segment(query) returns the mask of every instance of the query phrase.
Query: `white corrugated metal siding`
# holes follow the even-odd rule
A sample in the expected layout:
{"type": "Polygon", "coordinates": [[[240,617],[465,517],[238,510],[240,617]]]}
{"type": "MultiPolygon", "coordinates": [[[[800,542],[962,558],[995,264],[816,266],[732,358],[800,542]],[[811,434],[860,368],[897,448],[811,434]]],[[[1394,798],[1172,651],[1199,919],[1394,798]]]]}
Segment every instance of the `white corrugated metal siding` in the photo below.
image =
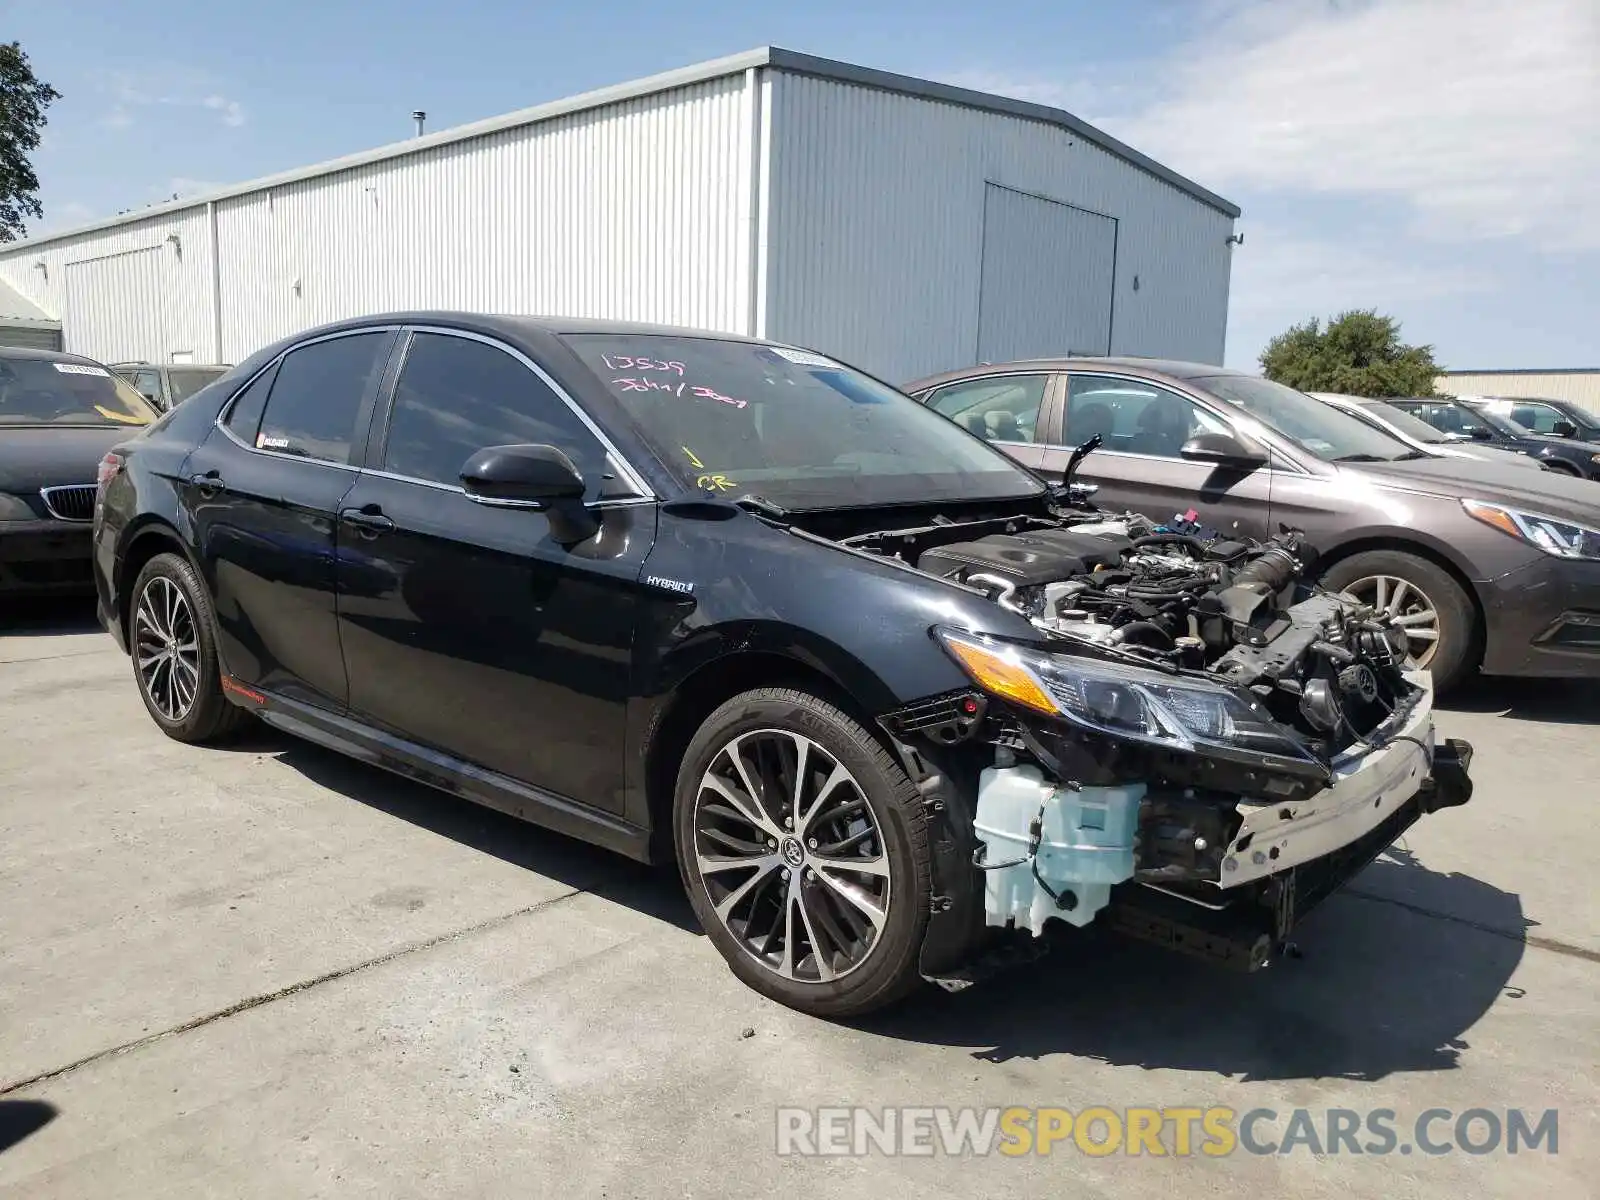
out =
{"type": "Polygon", "coordinates": [[[211,316],[211,260],[206,212],[203,207],[164,211],[145,220],[109,229],[0,252],[0,270],[11,287],[46,311],[61,316],[64,349],[98,359],[140,358],[165,362],[173,352],[191,351],[201,360],[213,355],[211,316]],[[88,286],[92,278],[109,286],[88,286]]]}
{"type": "Polygon", "coordinates": [[[422,153],[218,203],[225,353],[235,361],[266,342],[318,323],[378,311],[432,308],[646,320],[734,331],[744,326],[738,217],[746,199],[740,168],[744,147],[742,78],[732,77],[428,150],[422,153]]]}
{"type": "MultiPolygon", "coordinates": [[[[438,308],[646,320],[732,331],[748,329],[748,175],[751,151],[744,75],[733,75],[216,202],[223,361],[237,361],[274,339],[325,321],[384,310],[438,308]]],[[[169,361],[174,352],[193,351],[198,362],[214,358],[208,224],[203,205],[131,225],[0,255],[0,271],[23,294],[62,315],[69,348],[92,355],[169,361]],[[146,248],[159,252],[163,304],[146,313],[148,272],[113,278],[86,262],[146,248]],[[164,240],[170,231],[181,234],[182,258],[164,240]],[[107,284],[99,289],[67,283],[92,277],[107,284]],[[106,319],[114,309],[123,313],[113,335],[106,319]],[[42,256],[46,272],[31,269],[42,256]]]]}
{"type": "Polygon", "coordinates": [[[993,362],[1063,354],[1104,354],[1109,353],[1117,229],[1116,219],[988,183],[985,190],[981,255],[981,281],[976,358],[993,362]]]}
{"type": "Polygon", "coordinates": [[[1226,321],[1231,217],[1068,130],[1046,122],[806,75],[773,73],[770,91],[771,132],[765,322],[767,335],[824,349],[898,382],[976,361],[983,264],[984,195],[990,183],[1117,218],[1111,352],[1222,362],[1226,321]]]}

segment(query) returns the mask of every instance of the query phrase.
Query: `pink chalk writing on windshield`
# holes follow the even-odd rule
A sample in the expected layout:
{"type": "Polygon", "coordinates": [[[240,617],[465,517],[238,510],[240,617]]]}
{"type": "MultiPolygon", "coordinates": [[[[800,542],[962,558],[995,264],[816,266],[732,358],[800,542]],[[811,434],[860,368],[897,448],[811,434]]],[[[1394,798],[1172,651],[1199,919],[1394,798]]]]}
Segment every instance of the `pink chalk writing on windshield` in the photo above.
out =
{"type": "Polygon", "coordinates": [[[662,391],[675,395],[682,395],[687,385],[681,382],[676,384],[664,381],[638,377],[614,378],[611,383],[623,392],[649,392],[662,391]]]}
{"type": "Polygon", "coordinates": [[[665,381],[637,376],[613,378],[611,384],[623,393],[643,393],[664,392],[682,397],[687,386],[690,396],[715,400],[738,409],[747,408],[747,401],[722,394],[709,387],[688,385],[682,382],[675,384],[665,381]]]}
{"type": "Polygon", "coordinates": [[[608,369],[618,370],[675,372],[681,378],[685,370],[685,365],[681,362],[673,360],[658,360],[649,358],[619,355],[602,355],[601,358],[608,369]]]}
{"type": "Polygon", "coordinates": [[[733,398],[717,392],[709,387],[696,386],[690,389],[692,395],[703,398],[714,399],[739,409],[744,409],[748,405],[745,400],[733,398]]]}

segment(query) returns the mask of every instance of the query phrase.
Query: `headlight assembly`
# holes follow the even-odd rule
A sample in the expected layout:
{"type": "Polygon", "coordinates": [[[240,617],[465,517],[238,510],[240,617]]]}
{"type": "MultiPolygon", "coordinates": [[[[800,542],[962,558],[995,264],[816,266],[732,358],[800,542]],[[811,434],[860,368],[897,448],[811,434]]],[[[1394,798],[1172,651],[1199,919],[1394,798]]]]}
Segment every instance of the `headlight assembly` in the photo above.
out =
{"type": "Polygon", "coordinates": [[[21,498],[4,493],[0,493],[0,522],[16,522],[37,520],[38,516],[21,498]]]}
{"type": "Polygon", "coordinates": [[[1460,502],[1470,516],[1546,553],[1559,558],[1600,561],[1600,531],[1557,518],[1472,499],[1464,499],[1460,502]]]}
{"type": "Polygon", "coordinates": [[[1233,690],[1201,680],[1075,656],[1052,654],[942,628],[935,631],[941,643],[978,687],[988,693],[1037,712],[1062,719],[1092,732],[1192,752],[1243,752],[1312,764],[1320,762],[1307,746],[1273,720],[1264,708],[1233,690]]]}

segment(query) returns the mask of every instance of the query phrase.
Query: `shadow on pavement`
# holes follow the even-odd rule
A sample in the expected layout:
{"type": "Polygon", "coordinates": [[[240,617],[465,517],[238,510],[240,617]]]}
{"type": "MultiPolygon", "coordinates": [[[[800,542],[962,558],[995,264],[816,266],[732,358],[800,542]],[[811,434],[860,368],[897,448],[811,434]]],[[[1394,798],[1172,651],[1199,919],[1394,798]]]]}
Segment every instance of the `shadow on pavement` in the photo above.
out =
{"type": "MultiPolygon", "coordinates": [[[[1519,897],[1470,876],[1431,871],[1401,847],[1394,847],[1308,918],[1295,935],[1304,957],[1281,960],[1265,971],[1245,975],[1096,931],[1071,931],[1043,961],[1006,972],[957,995],[927,989],[902,1006],[858,1021],[857,1027],[882,1037],[970,1048],[974,1058],[994,1063],[1066,1054],[1117,1065],[1202,1072],[1245,1080],[1338,1078],[1372,1081],[1397,1073],[1451,1070],[1470,1047],[1464,1035],[1498,1000],[1521,995],[1507,984],[1525,952],[1528,925],[1519,897]]],[[[272,754],[317,784],[460,844],[697,934],[700,930],[673,868],[646,868],[607,851],[478,806],[263,727],[249,732],[237,748],[272,754]]]]}
{"type": "Polygon", "coordinates": [[[1094,931],[1071,935],[1038,964],[1011,971],[954,996],[931,994],[859,1025],[884,1037],[970,1047],[974,1057],[991,1063],[1069,1054],[1115,1065],[1200,1072],[1247,1080],[1345,1079],[1375,1081],[1395,1073],[1451,1070],[1469,1047],[1464,1035],[1501,996],[1520,996],[1506,987],[1524,952],[1525,926],[1519,897],[1467,876],[1431,872],[1403,853],[1377,861],[1308,919],[1295,935],[1304,957],[1282,960],[1255,974],[1241,974],[1094,931]],[[1390,896],[1425,896],[1428,912],[1392,902],[1390,896]],[[1459,914],[1494,933],[1435,914],[1459,914]]]}
{"type": "Polygon", "coordinates": [[[1471,681],[1446,699],[1440,710],[1504,716],[1514,720],[1574,725],[1600,725],[1600,680],[1568,679],[1508,679],[1480,677],[1471,681]]]}
{"type": "Polygon", "coordinates": [[[31,1100],[0,1100],[0,1154],[25,1139],[52,1121],[59,1113],[55,1106],[46,1102],[31,1100]]]}
{"type": "Polygon", "coordinates": [[[701,932],[674,868],[648,867],[620,855],[506,815],[274,731],[263,725],[245,732],[233,749],[270,753],[312,781],[349,798],[478,851],[559,882],[628,907],[689,932],[701,932]]]}
{"type": "Polygon", "coordinates": [[[0,637],[21,636],[42,636],[102,632],[96,613],[96,600],[91,596],[46,599],[34,598],[4,601],[0,606],[0,637]]]}

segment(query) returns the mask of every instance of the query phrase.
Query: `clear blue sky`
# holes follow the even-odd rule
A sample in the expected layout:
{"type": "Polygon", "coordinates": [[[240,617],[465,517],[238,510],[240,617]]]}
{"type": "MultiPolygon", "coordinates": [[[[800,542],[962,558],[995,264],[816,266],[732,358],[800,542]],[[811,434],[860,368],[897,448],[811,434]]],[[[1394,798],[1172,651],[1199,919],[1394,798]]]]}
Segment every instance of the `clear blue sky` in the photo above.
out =
{"type": "Polygon", "coordinates": [[[1447,367],[1600,366],[1600,5],[1590,0],[1051,0],[1025,3],[858,0],[802,4],[589,2],[540,5],[502,0],[281,0],[273,5],[208,5],[192,0],[0,0],[1,36],[20,39],[40,75],[62,91],[37,158],[47,230],[408,137],[412,108],[426,108],[433,130],[767,43],[1055,104],[1096,123],[1242,205],[1245,244],[1235,252],[1228,360],[1251,367],[1264,341],[1293,321],[1358,305],[1398,315],[1408,340],[1430,342],[1447,367]]]}

